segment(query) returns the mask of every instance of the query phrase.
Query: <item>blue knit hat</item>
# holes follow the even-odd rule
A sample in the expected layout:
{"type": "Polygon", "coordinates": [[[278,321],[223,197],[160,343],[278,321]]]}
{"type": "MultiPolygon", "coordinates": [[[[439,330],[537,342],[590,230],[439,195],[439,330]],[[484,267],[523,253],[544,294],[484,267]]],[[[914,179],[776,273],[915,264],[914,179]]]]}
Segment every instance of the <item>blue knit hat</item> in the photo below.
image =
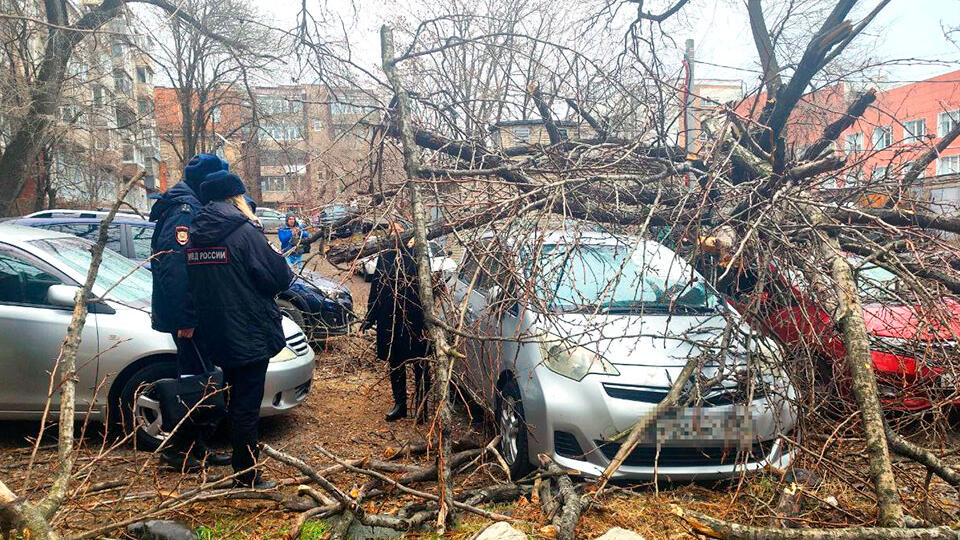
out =
{"type": "Polygon", "coordinates": [[[213,201],[226,199],[233,196],[246,193],[246,188],[238,176],[228,171],[221,170],[209,174],[205,177],[201,185],[200,192],[200,199],[203,204],[213,201]]]}
{"type": "Polygon", "coordinates": [[[213,154],[204,153],[195,155],[184,169],[184,179],[188,186],[199,196],[201,185],[207,175],[214,172],[229,170],[229,164],[224,160],[213,154]]]}

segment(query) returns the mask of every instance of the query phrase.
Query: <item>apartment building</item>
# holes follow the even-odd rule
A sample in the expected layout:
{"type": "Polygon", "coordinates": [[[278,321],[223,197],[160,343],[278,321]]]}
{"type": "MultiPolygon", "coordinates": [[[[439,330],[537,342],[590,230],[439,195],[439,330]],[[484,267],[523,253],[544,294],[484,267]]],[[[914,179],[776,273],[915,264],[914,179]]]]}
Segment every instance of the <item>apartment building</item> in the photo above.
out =
{"type": "MultiPolygon", "coordinates": [[[[150,41],[134,32],[132,13],[124,9],[120,14],[79,44],[71,57],[56,117],[48,135],[48,142],[17,202],[21,213],[49,206],[92,208],[109,205],[116,197],[120,186],[140,171],[145,171],[144,179],[127,195],[126,202],[132,207],[142,211],[148,209],[147,194],[156,188],[156,173],[159,152],[152,106],[152,84],[153,64],[148,54],[150,41]]],[[[27,64],[42,57],[45,40],[37,32],[21,43],[30,53],[20,57],[21,64],[4,66],[5,78],[0,88],[0,121],[3,133],[0,144],[10,136],[26,111],[9,104],[30,102],[22,99],[29,88],[17,76],[35,67],[27,64]]],[[[67,3],[72,18],[77,18],[97,3],[91,0],[75,0],[67,3]]],[[[42,14],[41,2],[21,4],[26,8],[42,14]]]]}
{"type": "MultiPolygon", "coordinates": [[[[274,208],[311,210],[329,202],[346,200],[360,189],[366,169],[372,126],[380,121],[373,96],[359,89],[332,89],[318,85],[279,85],[253,88],[253,95],[226,87],[206,106],[213,108],[198,142],[197,152],[214,152],[231,163],[231,167],[246,183],[249,194],[260,204],[274,208]]],[[[159,87],[155,90],[163,167],[161,190],[180,180],[184,161],[190,159],[183,151],[181,100],[186,99],[174,89],[159,87]]]]}
{"type": "MultiPolygon", "coordinates": [[[[843,131],[836,141],[838,149],[847,156],[847,168],[820,187],[826,196],[836,196],[842,201],[847,193],[857,194],[856,203],[869,206],[882,206],[888,204],[892,194],[907,194],[911,199],[943,209],[956,209],[960,204],[960,139],[954,141],[941,151],[922,173],[918,182],[903,186],[902,178],[916,159],[935,146],[960,119],[960,69],[924,80],[890,85],[876,93],[876,99],[853,125],[843,131]]],[[[786,128],[788,153],[799,155],[821,136],[825,127],[842,116],[860,93],[845,83],[838,83],[804,95],[790,118],[786,128]]],[[[736,110],[739,114],[755,118],[766,96],[762,94],[757,98],[745,99],[736,110]]]]}
{"type": "MultiPolygon", "coordinates": [[[[861,184],[894,184],[918,158],[933,146],[960,121],[960,69],[921,81],[904,84],[879,92],[874,103],[855,124],[843,132],[839,140],[841,148],[855,167],[842,178],[842,187],[854,187],[861,184]]],[[[936,205],[960,206],[960,137],[948,145],[924,171],[918,184],[906,187],[928,199],[936,205]]]]}

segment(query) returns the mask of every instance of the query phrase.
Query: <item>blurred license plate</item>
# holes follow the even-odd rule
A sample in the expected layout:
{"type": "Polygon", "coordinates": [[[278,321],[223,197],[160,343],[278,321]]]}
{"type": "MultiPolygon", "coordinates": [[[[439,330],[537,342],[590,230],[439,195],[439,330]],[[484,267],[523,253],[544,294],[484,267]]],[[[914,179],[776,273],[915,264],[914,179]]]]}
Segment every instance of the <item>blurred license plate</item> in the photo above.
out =
{"type": "Polygon", "coordinates": [[[708,441],[712,442],[723,441],[725,446],[736,447],[751,446],[754,436],[753,421],[746,413],[746,408],[736,406],[733,411],[721,413],[698,407],[685,409],[669,413],[659,418],[655,426],[647,432],[647,443],[659,443],[674,446],[688,446],[692,443],[708,441]]]}

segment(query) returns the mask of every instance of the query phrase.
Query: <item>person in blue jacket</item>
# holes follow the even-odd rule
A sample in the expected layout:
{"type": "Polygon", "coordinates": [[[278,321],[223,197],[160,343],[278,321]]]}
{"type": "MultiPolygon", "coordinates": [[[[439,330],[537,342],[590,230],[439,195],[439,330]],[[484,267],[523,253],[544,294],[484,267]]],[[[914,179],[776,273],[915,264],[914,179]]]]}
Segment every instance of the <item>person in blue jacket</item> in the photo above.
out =
{"type": "Polygon", "coordinates": [[[206,176],[201,188],[201,199],[209,201],[194,219],[190,229],[190,244],[186,252],[187,268],[196,314],[213,362],[222,369],[228,390],[228,412],[231,422],[232,463],[238,485],[264,490],[276,484],[263,480],[257,470],[259,415],[268,363],[285,345],[280,312],[274,300],[278,293],[288,288],[294,276],[284,258],[270,246],[246,200],[242,196],[246,190],[240,179],[229,171],[219,171],[206,176]]]}
{"type": "Polygon", "coordinates": [[[286,254],[286,260],[292,266],[296,267],[303,263],[303,259],[302,252],[298,245],[302,241],[309,237],[309,235],[298,222],[294,213],[287,213],[284,226],[279,229],[277,235],[281,245],[281,251],[286,254]]]}
{"type": "MultiPolygon", "coordinates": [[[[151,266],[153,280],[151,320],[153,329],[171,334],[177,347],[177,360],[180,372],[185,375],[203,373],[199,358],[198,338],[201,333],[188,282],[185,255],[191,222],[201,208],[198,193],[201,181],[208,173],[228,169],[228,164],[217,156],[210,154],[198,154],[191,159],[184,170],[184,180],[167,190],[153,206],[150,213],[150,220],[156,223],[151,242],[151,249],[154,256],[151,266]]],[[[194,471],[201,467],[203,458],[211,465],[229,465],[229,455],[212,453],[199,434],[212,431],[192,422],[184,422],[168,442],[161,454],[162,461],[179,469],[194,471]]],[[[206,420],[215,423],[215,418],[206,420]]]]}

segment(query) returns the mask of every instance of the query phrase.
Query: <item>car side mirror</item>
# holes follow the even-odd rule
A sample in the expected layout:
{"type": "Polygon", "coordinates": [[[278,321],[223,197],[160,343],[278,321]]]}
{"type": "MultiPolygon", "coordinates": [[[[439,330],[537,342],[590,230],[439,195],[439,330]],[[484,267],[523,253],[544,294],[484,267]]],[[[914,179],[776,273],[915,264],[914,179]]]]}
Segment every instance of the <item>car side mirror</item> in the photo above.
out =
{"type": "MultiPolygon", "coordinates": [[[[48,287],[46,298],[48,303],[55,306],[73,308],[75,304],[76,295],[81,287],[70,285],[57,284],[48,287]]],[[[92,301],[88,303],[88,312],[92,313],[109,314],[115,314],[116,312],[113,308],[101,301],[92,301]]]]}
{"type": "Polygon", "coordinates": [[[74,307],[76,295],[81,287],[69,285],[57,284],[49,287],[47,291],[46,299],[49,304],[64,307],[74,307]]]}

